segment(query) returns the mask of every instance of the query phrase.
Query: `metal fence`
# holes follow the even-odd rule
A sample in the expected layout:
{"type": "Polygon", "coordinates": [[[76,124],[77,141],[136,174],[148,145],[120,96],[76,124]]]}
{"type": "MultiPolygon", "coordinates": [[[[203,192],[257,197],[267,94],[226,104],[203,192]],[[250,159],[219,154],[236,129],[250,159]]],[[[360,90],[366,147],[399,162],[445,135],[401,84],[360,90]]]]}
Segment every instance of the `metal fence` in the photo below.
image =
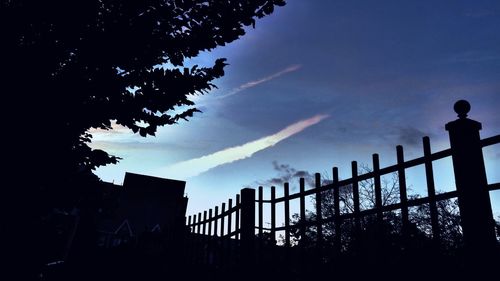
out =
{"type": "Polygon", "coordinates": [[[354,233],[362,232],[362,220],[371,215],[380,226],[384,219],[384,213],[397,211],[401,222],[401,235],[404,241],[410,239],[411,223],[409,216],[409,208],[427,204],[429,209],[431,236],[436,245],[440,244],[441,236],[439,224],[437,202],[457,197],[465,252],[472,257],[482,256],[496,247],[497,242],[489,192],[500,189],[500,183],[487,183],[482,148],[500,143],[500,135],[483,139],[479,137],[480,123],[466,118],[468,110],[466,101],[458,101],[454,107],[460,119],[447,123],[446,128],[450,136],[450,148],[432,153],[429,137],[423,137],[423,156],[415,159],[405,160],[403,146],[396,146],[397,160],[396,165],[380,168],[378,153],[373,155],[372,171],[362,174],[358,174],[358,165],[356,161],[351,162],[352,177],[345,179],[339,179],[337,166],[332,169],[333,178],[331,183],[322,185],[320,173],[315,174],[315,187],[306,191],[304,178],[300,179],[299,192],[290,195],[289,183],[284,184],[284,196],[276,198],[276,189],[273,185],[270,189],[270,199],[264,200],[264,191],[262,186],[258,187],[257,199],[255,189],[245,188],[238,194],[234,206],[232,199],[218,207],[187,217],[187,226],[190,230],[188,257],[191,262],[222,268],[240,264],[252,264],[256,262],[277,258],[288,260],[292,257],[304,257],[304,252],[296,251],[297,245],[292,245],[291,238],[292,233],[301,240],[307,238],[307,228],[314,228],[316,255],[321,258],[321,252],[327,250],[338,254],[342,253],[342,225],[346,220],[354,223],[354,233]],[[452,157],[456,187],[455,191],[437,194],[434,181],[433,162],[448,157],[452,157]],[[422,198],[407,198],[406,170],[419,165],[424,165],[427,190],[427,196],[422,198]],[[399,202],[383,206],[382,195],[381,176],[397,173],[399,192],[399,202]],[[375,201],[373,208],[361,210],[360,206],[359,183],[368,180],[373,181],[375,201]],[[345,187],[351,188],[353,212],[341,213],[340,189],[345,187]],[[323,214],[325,192],[333,193],[333,209],[330,216],[323,214]],[[300,200],[298,220],[291,224],[290,201],[295,199],[300,200]],[[306,216],[306,200],[307,196],[314,196],[315,206],[314,219],[306,216]],[[284,226],[276,226],[276,206],[279,202],[284,204],[284,226]],[[329,241],[329,246],[324,245],[324,226],[333,227],[333,242],[329,241]],[[270,207],[270,227],[264,227],[264,204],[270,207]],[[284,232],[283,243],[280,247],[276,246],[276,235],[279,231],[284,232]]]}

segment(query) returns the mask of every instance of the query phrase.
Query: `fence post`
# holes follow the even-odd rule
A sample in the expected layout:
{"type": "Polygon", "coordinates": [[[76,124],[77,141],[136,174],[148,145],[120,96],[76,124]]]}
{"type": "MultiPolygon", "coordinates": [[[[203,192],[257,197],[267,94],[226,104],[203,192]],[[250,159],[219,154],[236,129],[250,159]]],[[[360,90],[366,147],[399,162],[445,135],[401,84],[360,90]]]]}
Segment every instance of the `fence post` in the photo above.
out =
{"type": "Polygon", "coordinates": [[[251,273],[255,270],[253,266],[255,258],[255,214],[255,190],[250,188],[245,188],[241,190],[241,236],[242,256],[243,268],[248,275],[245,276],[251,276],[251,273]]]}
{"type": "Polygon", "coordinates": [[[458,196],[458,200],[460,212],[466,252],[471,261],[476,261],[483,258],[495,248],[497,243],[496,240],[493,216],[487,183],[485,168],[479,132],[482,128],[481,123],[470,119],[466,118],[470,108],[470,104],[464,100],[458,100],[453,107],[459,118],[446,124],[445,128],[449,133],[455,179],[458,196]]]}

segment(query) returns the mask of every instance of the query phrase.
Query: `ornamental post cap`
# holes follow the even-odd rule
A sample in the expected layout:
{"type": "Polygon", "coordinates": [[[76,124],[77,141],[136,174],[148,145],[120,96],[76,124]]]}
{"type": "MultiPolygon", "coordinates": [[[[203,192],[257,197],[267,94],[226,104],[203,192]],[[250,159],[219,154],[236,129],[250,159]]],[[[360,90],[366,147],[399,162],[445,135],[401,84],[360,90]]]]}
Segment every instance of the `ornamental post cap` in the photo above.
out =
{"type": "Polygon", "coordinates": [[[467,117],[467,113],[469,112],[471,107],[469,102],[465,100],[458,100],[454,105],[454,111],[459,115],[457,116],[461,119],[465,119],[467,117]]]}

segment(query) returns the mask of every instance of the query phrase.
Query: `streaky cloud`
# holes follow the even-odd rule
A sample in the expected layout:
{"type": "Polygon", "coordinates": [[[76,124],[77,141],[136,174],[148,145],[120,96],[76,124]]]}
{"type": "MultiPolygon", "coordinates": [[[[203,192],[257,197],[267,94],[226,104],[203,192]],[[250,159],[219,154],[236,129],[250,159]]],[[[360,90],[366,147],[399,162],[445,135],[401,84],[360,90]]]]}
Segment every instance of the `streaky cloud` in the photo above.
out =
{"type": "Polygon", "coordinates": [[[183,179],[196,176],[208,171],[216,167],[251,157],[257,152],[273,146],[282,141],[292,136],[301,132],[307,128],[320,122],[329,116],[325,114],[319,114],[310,118],[299,121],[290,125],[276,133],[241,145],[224,149],[211,154],[177,163],[158,170],[156,174],[160,176],[166,176],[172,178],[183,179]]]}
{"type": "Polygon", "coordinates": [[[216,99],[223,99],[234,95],[239,93],[240,92],[258,85],[269,81],[279,77],[285,74],[293,72],[298,70],[302,67],[301,66],[300,64],[294,64],[280,71],[265,77],[252,81],[243,84],[233,89],[228,93],[224,95],[216,97],[216,99]]]}
{"type": "Polygon", "coordinates": [[[132,131],[131,130],[124,126],[117,124],[115,120],[111,121],[111,129],[108,130],[99,128],[93,128],[95,127],[90,128],[87,132],[93,135],[94,138],[99,138],[103,136],[120,135],[124,134],[128,134],[132,131]]]}

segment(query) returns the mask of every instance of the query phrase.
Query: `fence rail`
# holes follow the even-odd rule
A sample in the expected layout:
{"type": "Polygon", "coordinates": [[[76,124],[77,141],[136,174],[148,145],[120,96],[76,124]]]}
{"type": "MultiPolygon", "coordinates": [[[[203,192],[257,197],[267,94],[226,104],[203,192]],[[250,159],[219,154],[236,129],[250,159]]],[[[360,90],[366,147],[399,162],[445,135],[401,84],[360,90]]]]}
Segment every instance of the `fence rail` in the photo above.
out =
{"type": "MultiPolygon", "coordinates": [[[[324,238],[323,228],[326,223],[334,223],[334,243],[336,251],[341,250],[341,223],[352,219],[355,230],[359,232],[361,228],[361,221],[364,217],[375,215],[377,220],[382,221],[384,213],[399,210],[402,224],[402,236],[407,235],[410,224],[409,208],[421,206],[425,204],[429,206],[430,223],[433,239],[439,242],[441,234],[439,226],[437,202],[457,198],[462,218],[462,226],[465,242],[469,249],[479,251],[491,246],[492,238],[496,241],[495,231],[492,224],[493,220],[488,192],[500,189],[500,183],[487,183],[482,152],[482,148],[500,143],[500,135],[479,139],[480,123],[464,117],[458,110],[460,118],[447,124],[446,128],[450,134],[450,148],[432,153],[429,137],[423,137],[423,156],[405,161],[403,146],[396,146],[397,163],[380,169],[379,154],[372,154],[372,171],[358,175],[358,165],[356,161],[351,162],[351,178],[339,179],[337,166],[332,169],[333,178],[331,183],[322,185],[320,173],[315,173],[315,187],[306,190],[304,177],[299,179],[299,192],[290,195],[289,183],[283,185],[283,197],[276,197],[276,186],[270,186],[270,199],[264,199],[264,188],[260,185],[255,199],[255,190],[243,189],[241,194],[236,195],[236,202],[235,206],[229,198],[226,211],[226,203],[222,203],[220,214],[218,206],[213,209],[187,217],[187,225],[192,233],[216,239],[227,238],[245,243],[256,235],[262,238],[267,231],[272,241],[276,239],[276,232],[284,231],[284,248],[291,247],[291,231],[298,230],[301,237],[306,237],[306,228],[315,226],[317,246],[321,249],[324,238]],[[436,194],[434,181],[433,162],[448,157],[452,157],[457,190],[436,194]],[[427,196],[420,198],[408,198],[406,182],[406,169],[424,165],[427,189],[427,196]],[[397,173],[399,192],[399,202],[386,205],[382,202],[381,176],[397,173]],[[359,183],[368,180],[373,180],[374,203],[372,208],[361,210],[360,206],[359,183]],[[351,212],[341,213],[340,188],[351,188],[353,208],[351,212]],[[333,192],[333,213],[330,217],[322,214],[323,197],[325,192],[333,192]],[[299,199],[299,223],[290,224],[290,200],[299,199]],[[307,196],[315,196],[315,219],[307,220],[305,202],[307,196]],[[279,202],[284,204],[284,226],[276,226],[276,206],[279,202]],[[264,204],[270,206],[270,227],[264,227],[264,204]],[[467,180],[460,176],[465,170],[468,174],[467,180]],[[255,223],[255,209],[257,213],[257,223],[255,223]],[[240,198],[246,202],[244,208],[240,198]],[[239,221],[243,215],[245,223],[239,221]],[[235,219],[234,226],[232,219],[234,214],[235,219]],[[247,238],[241,237],[244,232],[247,238]]],[[[258,248],[254,243],[250,246],[258,248]]]]}

